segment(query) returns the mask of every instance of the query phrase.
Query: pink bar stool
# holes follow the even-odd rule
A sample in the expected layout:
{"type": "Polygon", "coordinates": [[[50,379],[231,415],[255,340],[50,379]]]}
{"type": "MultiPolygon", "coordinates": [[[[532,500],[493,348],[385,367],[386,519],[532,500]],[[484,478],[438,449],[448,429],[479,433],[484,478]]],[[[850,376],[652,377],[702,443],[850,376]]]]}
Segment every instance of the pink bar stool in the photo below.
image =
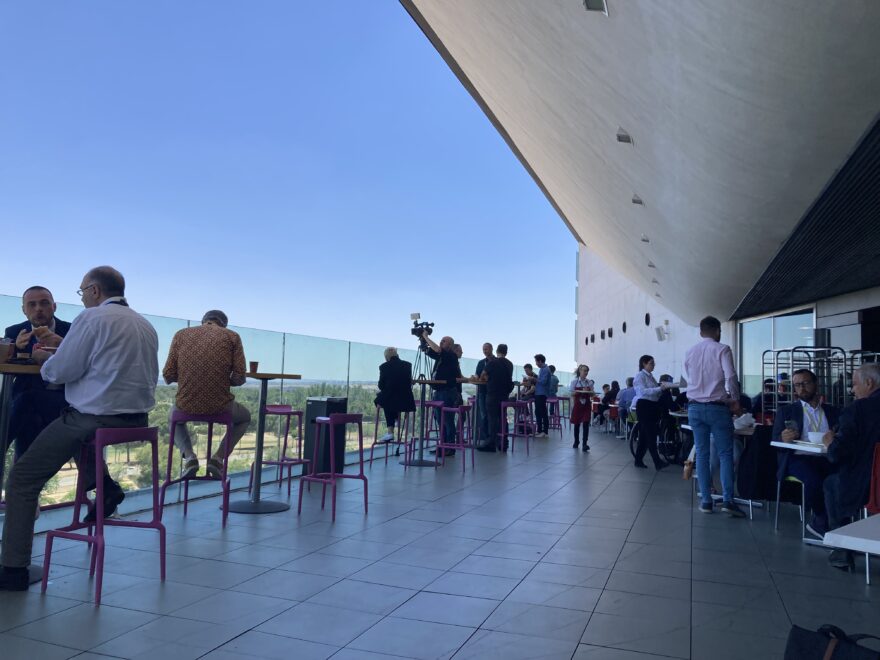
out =
{"type": "Polygon", "coordinates": [[[160,580],[165,580],[166,529],[161,522],[161,510],[158,497],[159,462],[158,457],[158,428],[103,428],[96,431],[94,442],[86,444],[81,451],[80,465],[86,465],[90,448],[94,447],[96,490],[95,510],[96,516],[94,523],[84,523],[79,520],[80,510],[83,505],[88,504],[82,472],[78,472],[72,524],[47,533],[41,590],[44,594],[47,590],[53,542],[56,537],[87,542],[92,550],[90,565],[90,576],[95,576],[95,604],[100,606],[102,590],[105,546],[104,525],[112,526],[156,529],[159,533],[160,580]],[[152,520],[144,522],[104,518],[104,496],[103,487],[104,447],[134,442],[147,442],[151,444],[152,468],[152,520]],[[83,529],[88,529],[85,534],[74,533],[83,529]]]}
{"type": "Polygon", "coordinates": [[[422,413],[427,416],[426,425],[425,440],[426,448],[429,441],[438,442],[440,437],[440,430],[436,418],[436,414],[434,411],[441,409],[444,405],[442,401],[429,400],[424,402],[424,409],[422,413]]]}
{"type": "Polygon", "coordinates": [[[563,422],[568,426],[570,426],[570,414],[571,400],[569,396],[561,397],[558,396],[557,399],[559,403],[559,414],[563,422]]]}
{"type": "Polygon", "coordinates": [[[464,474],[466,467],[466,450],[471,448],[471,455],[472,469],[475,469],[475,451],[476,447],[473,441],[473,435],[470,414],[472,406],[468,405],[464,405],[457,407],[443,407],[441,420],[440,435],[437,445],[437,453],[439,460],[435,465],[435,470],[439,464],[445,465],[445,454],[447,449],[462,451],[462,470],[464,474]],[[457,440],[452,443],[443,442],[447,414],[453,415],[456,422],[457,440]]]}
{"type": "Polygon", "coordinates": [[[530,405],[528,401],[507,400],[501,402],[501,418],[503,427],[501,433],[502,441],[505,445],[509,436],[510,440],[510,448],[512,453],[514,450],[516,438],[525,438],[527,456],[530,452],[529,442],[533,434],[534,425],[530,421],[530,405]],[[508,413],[508,410],[513,410],[514,416],[513,429],[513,433],[506,433],[508,413]]]}
{"type": "MultiPolygon", "coordinates": [[[[292,468],[298,465],[309,464],[309,460],[303,458],[302,451],[303,427],[303,411],[294,410],[288,405],[268,405],[263,409],[266,416],[274,415],[286,418],[281,454],[278,459],[264,459],[261,464],[277,466],[278,484],[281,489],[284,469],[287,468],[288,498],[291,494],[292,468]],[[297,447],[295,456],[287,456],[288,437],[291,423],[291,417],[297,417],[298,421],[297,447]]],[[[252,491],[254,471],[254,463],[251,464],[248,492],[252,491]]]]}
{"type": "Polygon", "coordinates": [[[398,449],[402,445],[404,448],[404,470],[406,471],[409,462],[412,442],[410,431],[411,416],[410,412],[404,412],[401,424],[401,414],[398,414],[395,426],[395,438],[387,443],[382,443],[378,442],[378,432],[380,421],[380,410],[383,408],[377,404],[374,426],[374,435],[372,444],[370,448],[370,457],[369,462],[371,467],[374,459],[374,449],[378,446],[385,446],[385,463],[387,466],[389,455],[389,445],[395,445],[398,449]]]}
{"type": "Polygon", "coordinates": [[[364,472],[364,457],[362,419],[363,414],[354,414],[334,413],[327,417],[319,417],[315,418],[316,432],[316,437],[310,475],[301,477],[299,491],[298,514],[301,514],[304,484],[313,482],[322,484],[322,510],[324,509],[327,486],[331,486],[332,519],[335,523],[336,511],[337,479],[356,479],[364,482],[364,504],[365,514],[368,514],[368,480],[364,472]],[[339,466],[339,472],[335,463],[336,429],[337,425],[357,424],[358,431],[359,474],[343,474],[344,466],[339,466]],[[322,446],[322,442],[325,436],[324,429],[327,429],[330,445],[330,472],[317,472],[318,460],[322,446]]]}
{"type": "MultiPolygon", "coordinates": [[[[211,456],[213,429],[215,424],[226,426],[227,438],[232,428],[232,414],[228,412],[206,415],[200,415],[187,413],[180,410],[175,410],[171,417],[171,423],[166,478],[160,489],[160,503],[164,513],[166,491],[172,485],[183,482],[184,486],[184,502],[183,515],[186,516],[188,509],[188,490],[190,481],[217,481],[217,479],[206,474],[202,476],[193,475],[185,478],[172,479],[171,474],[175,447],[174,440],[177,423],[208,423],[207,449],[206,453],[207,457],[211,456]]],[[[230,479],[227,477],[228,459],[228,452],[224,457],[221,472],[222,506],[222,527],[226,526],[229,510],[230,479]]]]}
{"type": "Polygon", "coordinates": [[[556,397],[548,397],[547,402],[546,400],[548,411],[548,428],[551,430],[562,430],[562,423],[560,414],[559,399],[556,397]]]}

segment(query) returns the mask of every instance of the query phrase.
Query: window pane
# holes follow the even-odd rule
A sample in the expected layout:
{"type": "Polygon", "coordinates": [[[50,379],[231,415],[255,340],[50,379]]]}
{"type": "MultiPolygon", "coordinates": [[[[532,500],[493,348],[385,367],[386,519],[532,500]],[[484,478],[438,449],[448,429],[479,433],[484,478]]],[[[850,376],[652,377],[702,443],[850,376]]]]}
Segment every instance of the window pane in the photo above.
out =
{"type": "Polygon", "coordinates": [[[811,310],[803,311],[773,318],[774,330],[774,348],[779,349],[813,345],[813,315],[811,310]]]}
{"type": "Polygon", "coordinates": [[[772,319],[768,318],[739,324],[741,341],[740,348],[740,373],[743,391],[753,396],[761,392],[762,365],[761,364],[763,351],[772,348],[772,319]]]}

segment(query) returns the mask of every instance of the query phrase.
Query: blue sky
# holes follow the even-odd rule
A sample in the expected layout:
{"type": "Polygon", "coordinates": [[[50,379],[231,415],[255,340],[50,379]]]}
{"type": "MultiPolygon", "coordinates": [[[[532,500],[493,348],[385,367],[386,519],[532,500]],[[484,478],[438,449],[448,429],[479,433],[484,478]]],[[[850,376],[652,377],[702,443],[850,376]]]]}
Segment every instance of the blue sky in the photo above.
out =
{"type": "Polygon", "coordinates": [[[0,263],[0,292],[15,294],[37,281],[51,288],[59,301],[74,302],[81,275],[91,266],[109,262],[125,274],[132,306],[146,313],[195,318],[212,306],[226,310],[233,324],[408,347],[409,313],[417,311],[463,344],[466,355],[479,355],[481,341],[508,342],[514,361],[529,361],[538,350],[565,371],[573,367],[575,241],[521,165],[403,8],[396,1],[252,2],[154,0],[142,3],[94,0],[89,2],[0,2],[0,222],[17,248],[0,263]]]}

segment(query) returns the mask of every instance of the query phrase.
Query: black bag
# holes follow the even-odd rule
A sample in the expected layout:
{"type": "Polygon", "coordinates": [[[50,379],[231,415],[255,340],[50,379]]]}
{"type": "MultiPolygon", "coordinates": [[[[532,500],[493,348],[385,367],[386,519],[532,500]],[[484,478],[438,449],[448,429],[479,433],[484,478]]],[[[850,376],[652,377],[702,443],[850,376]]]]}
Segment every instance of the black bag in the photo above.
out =
{"type": "Polygon", "coordinates": [[[872,639],[880,640],[880,637],[864,634],[848,635],[838,627],[828,624],[821,626],[816,632],[793,625],[789,634],[783,660],[880,660],[880,652],[858,645],[859,640],[872,639]]]}

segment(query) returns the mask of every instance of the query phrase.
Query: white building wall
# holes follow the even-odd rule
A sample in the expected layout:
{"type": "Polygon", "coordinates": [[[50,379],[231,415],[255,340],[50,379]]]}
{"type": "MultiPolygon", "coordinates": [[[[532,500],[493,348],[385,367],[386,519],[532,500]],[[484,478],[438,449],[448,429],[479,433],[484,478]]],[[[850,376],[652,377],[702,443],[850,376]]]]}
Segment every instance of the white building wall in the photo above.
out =
{"type": "MultiPolygon", "coordinates": [[[[683,373],[684,352],[699,339],[699,328],[687,324],[660,304],[660,300],[644,292],[633,283],[610,268],[596,253],[581,244],[578,258],[577,345],[577,361],[588,365],[597,386],[615,379],[623,386],[626,377],[636,375],[640,355],[649,354],[656,358],[655,376],[668,373],[676,379],[683,373]],[[595,342],[585,346],[584,338],[595,335],[595,342]],[[662,328],[664,339],[658,340],[657,327],[662,328]],[[650,325],[645,324],[645,314],[650,314],[650,325]],[[601,339],[601,330],[606,332],[605,340],[601,339]],[[624,334],[622,327],[625,321],[627,328],[624,334]],[[613,335],[608,337],[609,327],[613,335]]],[[[731,345],[735,344],[732,323],[724,323],[722,341],[731,345]]]]}

